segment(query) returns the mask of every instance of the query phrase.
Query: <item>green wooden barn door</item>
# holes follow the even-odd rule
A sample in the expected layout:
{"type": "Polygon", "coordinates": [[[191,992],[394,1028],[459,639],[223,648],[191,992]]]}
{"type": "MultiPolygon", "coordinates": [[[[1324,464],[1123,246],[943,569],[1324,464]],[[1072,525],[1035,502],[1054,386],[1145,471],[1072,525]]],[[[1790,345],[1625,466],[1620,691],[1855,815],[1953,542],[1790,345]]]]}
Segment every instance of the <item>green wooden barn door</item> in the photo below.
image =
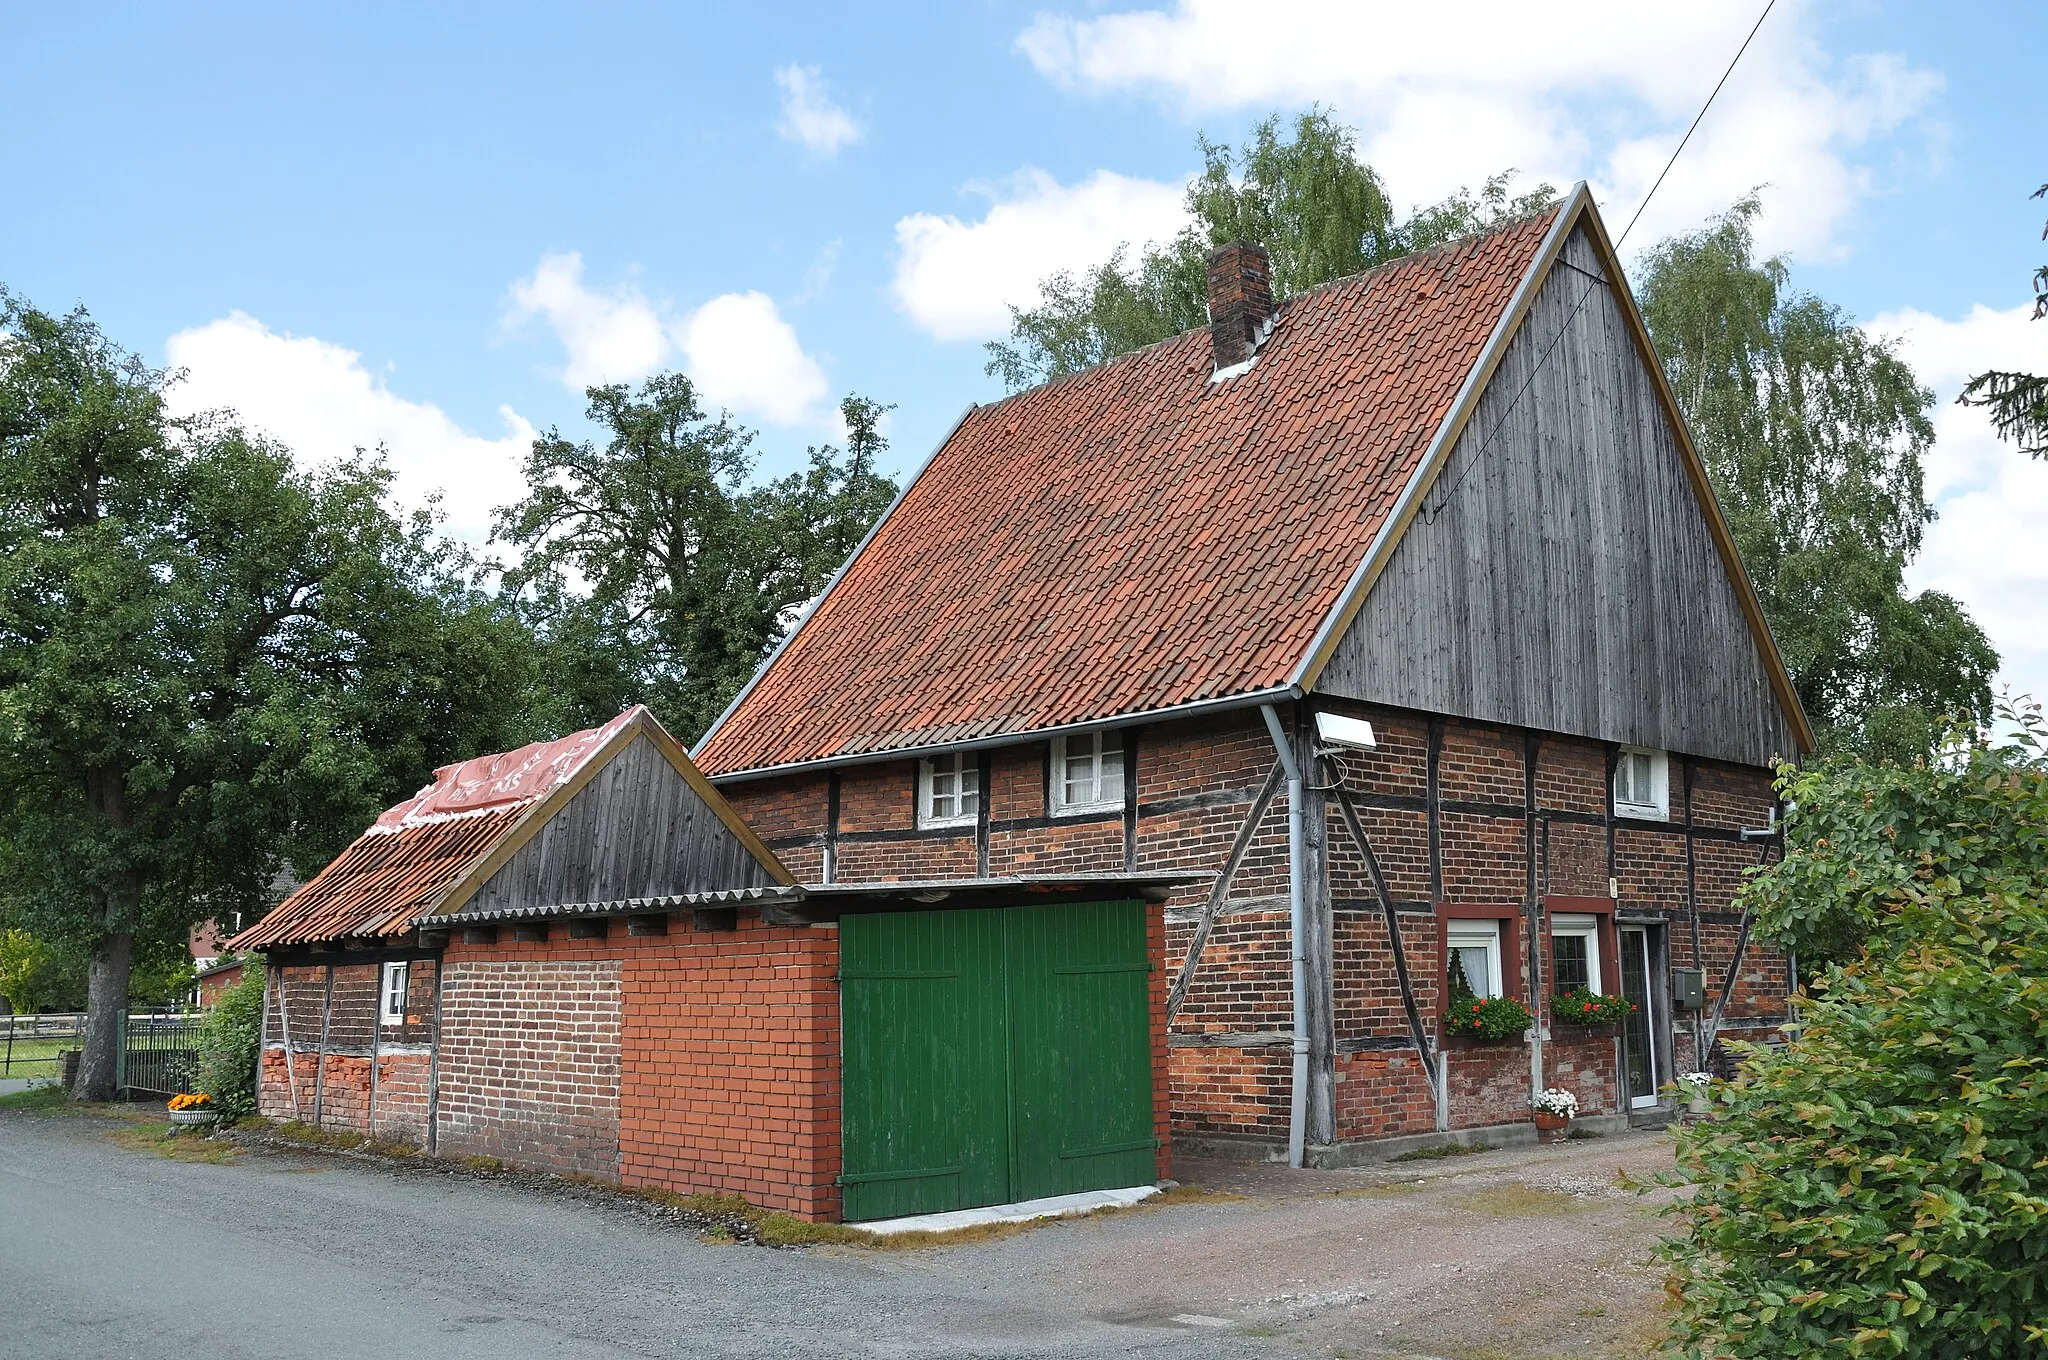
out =
{"type": "Polygon", "coordinates": [[[1148,960],[1142,907],[1135,903],[1099,903],[1006,911],[1014,1079],[1012,1118],[1016,1199],[1143,1184],[1155,1178],[1148,960]]]}
{"type": "Polygon", "coordinates": [[[894,1217],[1004,1201],[1008,1191],[1008,1061],[1001,912],[983,910],[847,916],[841,922],[843,1210],[848,1220],[894,1217]]]}
{"type": "Polygon", "coordinates": [[[1154,1178],[1148,963],[1142,906],[1135,902],[846,916],[840,926],[843,1034],[842,1111],[844,1216],[859,1221],[1144,1183],[1154,1178]]]}

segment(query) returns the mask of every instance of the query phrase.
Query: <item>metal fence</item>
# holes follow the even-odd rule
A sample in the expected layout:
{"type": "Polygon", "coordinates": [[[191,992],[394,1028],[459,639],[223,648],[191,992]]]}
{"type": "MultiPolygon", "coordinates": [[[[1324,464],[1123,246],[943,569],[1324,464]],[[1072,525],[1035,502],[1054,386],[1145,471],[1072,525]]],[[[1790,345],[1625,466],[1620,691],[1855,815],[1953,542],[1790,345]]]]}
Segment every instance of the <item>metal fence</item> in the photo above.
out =
{"type": "Polygon", "coordinates": [[[77,1013],[35,1015],[10,1015],[0,1018],[0,1024],[4,1024],[4,1040],[0,1040],[0,1076],[55,1076],[57,1072],[57,1053],[64,1048],[76,1047],[82,1032],[83,1016],[77,1013]]]}
{"type": "Polygon", "coordinates": [[[151,1014],[126,1015],[117,1084],[125,1090],[169,1094],[188,1090],[196,1073],[198,1031],[201,1017],[193,1014],[151,1014]]]}
{"type": "MultiPolygon", "coordinates": [[[[116,1084],[133,1091],[167,1094],[187,1090],[196,1074],[198,1015],[180,1013],[133,1013],[124,1017],[116,1084]]],[[[0,1016],[0,1076],[59,1076],[61,1051],[81,1047],[85,1017],[78,1013],[0,1016]]]]}

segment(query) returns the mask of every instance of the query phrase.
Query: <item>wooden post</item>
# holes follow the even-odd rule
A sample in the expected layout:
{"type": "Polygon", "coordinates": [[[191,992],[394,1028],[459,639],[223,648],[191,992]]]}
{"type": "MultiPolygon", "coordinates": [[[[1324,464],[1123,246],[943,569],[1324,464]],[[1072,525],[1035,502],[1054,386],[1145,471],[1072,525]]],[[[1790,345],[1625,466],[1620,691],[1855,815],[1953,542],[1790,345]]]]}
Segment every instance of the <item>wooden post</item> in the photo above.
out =
{"type": "Polygon", "coordinates": [[[439,1046],[442,1028],[442,1008],[445,979],[445,956],[436,956],[436,975],[432,1032],[430,1036],[429,1111],[427,1134],[427,1149],[430,1155],[436,1152],[438,1143],[439,1046]]]}
{"type": "Polygon", "coordinates": [[[1122,762],[1124,784],[1123,831],[1123,868],[1128,873],[1136,871],[1138,839],[1138,758],[1141,729],[1135,727],[1124,730],[1122,762]]]}
{"type": "Polygon", "coordinates": [[[1167,1004],[1167,1020],[1170,1025],[1184,1001],[1232,879],[1240,866],[1278,790],[1284,768],[1276,761],[1253,800],[1199,917],[1180,971],[1170,989],[1167,1004]]]}
{"type": "Polygon", "coordinates": [[[827,826],[822,854],[821,878],[824,883],[830,884],[836,881],[837,863],[837,847],[840,817],[841,775],[836,768],[828,775],[828,793],[827,826]]]}
{"type": "Polygon", "coordinates": [[[1541,739],[1533,730],[1524,733],[1525,910],[1530,1010],[1533,1017],[1530,1034],[1531,1097],[1544,1089],[1545,1075],[1542,1000],[1541,902],[1538,893],[1536,836],[1538,821],[1536,778],[1541,739]]]}
{"type": "Polygon", "coordinates": [[[316,1078],[314,1120],[315,1127],[324,1127],[324,1072],[331,1031],[331,1019],[335,966],[330,962],[326,968],[325,990],[323,1004],[323,1020],[320,1043],[316,1064],[316,1078]]]}
{"type": "MultiPolygon", "coordinates": [[[[367,1136],[375,1140],[375,1108],[378,1091],[379,1074],[378,1070],[384,1007],[385,966],[379,963],[374,974],[375,987],[374,1000],[371,1016],[371,1039],[370,1069],[365,1128],[367,1136]]],[[[410,976],[408,964],[407,982],[409,991],[410,976]]]]}
{"type": "MultiPolygon", "coordinates": [[[[1703,947],[1696,892],[1696,859],[1694,829],[1694,793],[1695,769],[1693,761],[1688,757],[1683,762],[1684,827],[1687,867],[1687,913],[1689,924],[1693,967],[1700,970],[1704,979],[1703,947]]],[[[1708,1053],[1714,1040],[1703,1025],[1701,1012],[1695,1010],[1692,1019],[1694,1045],[1693,1070],[1706,1070],[1708,1053]]]]}
{"type": "Polygon", "coordinates": [[[279,966],[277,976],[277,992],[288,1089],[295,1119],[303,1117],[296,1086],[295,1055],[289,1025],[288,980],[284,966],[279,966]]]}
{"type": "Polygon", "coordinates": [[[1331,789],[1336,793],[1341,814],[1353,840],[1362,854],[1374,892],[1380,901],[1389,936],[1390,952],[1411,1034],[1427,1081],[1437,1104],[1441,1132],[1446,1110],[1441,1077],[1443,1055],[1432,1051],[1410,976],[1396,910],[1374,850],[1362,827],[1362,821],[1339,772],[1332,780],[1331,789]]]}
{"type": "Polygon", "coordinates": [[[977,809],[975,826],[977,865],[977,876],[988,878],[990,861],[990,840],[992,760],[991,753],[985,749],[976,754],[978,788],[977,809]]]}

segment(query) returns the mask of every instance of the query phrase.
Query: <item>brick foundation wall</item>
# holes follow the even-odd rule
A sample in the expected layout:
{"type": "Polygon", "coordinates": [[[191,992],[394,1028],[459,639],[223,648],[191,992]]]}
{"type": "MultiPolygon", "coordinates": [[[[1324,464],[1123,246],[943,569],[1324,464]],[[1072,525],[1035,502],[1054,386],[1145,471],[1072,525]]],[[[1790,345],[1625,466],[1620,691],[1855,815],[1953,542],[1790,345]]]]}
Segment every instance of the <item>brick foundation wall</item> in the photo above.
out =
{"type": "Polygon", "coordinates": [[[616,960],[498,957],[469,946],[451,947],[445,959],[436,1150],[444,1156],[489,1156],[516,1166],[616,1178],[620,1163],[621,969],[616,960]]]}

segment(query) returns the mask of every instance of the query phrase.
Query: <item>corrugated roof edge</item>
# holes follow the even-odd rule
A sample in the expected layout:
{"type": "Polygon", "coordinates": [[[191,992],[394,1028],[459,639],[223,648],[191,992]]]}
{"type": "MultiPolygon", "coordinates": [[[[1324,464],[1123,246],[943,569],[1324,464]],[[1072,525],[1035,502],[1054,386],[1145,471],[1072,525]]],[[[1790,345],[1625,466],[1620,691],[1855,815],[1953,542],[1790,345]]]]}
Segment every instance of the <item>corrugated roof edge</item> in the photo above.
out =
{"type": "Polygon", "coordinates": [[[467,909],[440,915],[429,913],[415,917],[413,925],[428,930],[454,925],[529,920],[576,919],[663,912],[712,905],[722,906],[761,901],[796,901],[806,894],[803,887],[793,885],[768,888],[729,889],[598,902],[573,903],[477,910],[467,909]]]}
{"type": "Polygon", "coordinates": [[[819,610],[846,573],[965,422],[980,406],[970,402],[906,481],[889,504],[853,550],[834,572],[802,619],[780,640],[688,753],[693,764],[727,721],[756,687],[768,670],[819,610]]]}

